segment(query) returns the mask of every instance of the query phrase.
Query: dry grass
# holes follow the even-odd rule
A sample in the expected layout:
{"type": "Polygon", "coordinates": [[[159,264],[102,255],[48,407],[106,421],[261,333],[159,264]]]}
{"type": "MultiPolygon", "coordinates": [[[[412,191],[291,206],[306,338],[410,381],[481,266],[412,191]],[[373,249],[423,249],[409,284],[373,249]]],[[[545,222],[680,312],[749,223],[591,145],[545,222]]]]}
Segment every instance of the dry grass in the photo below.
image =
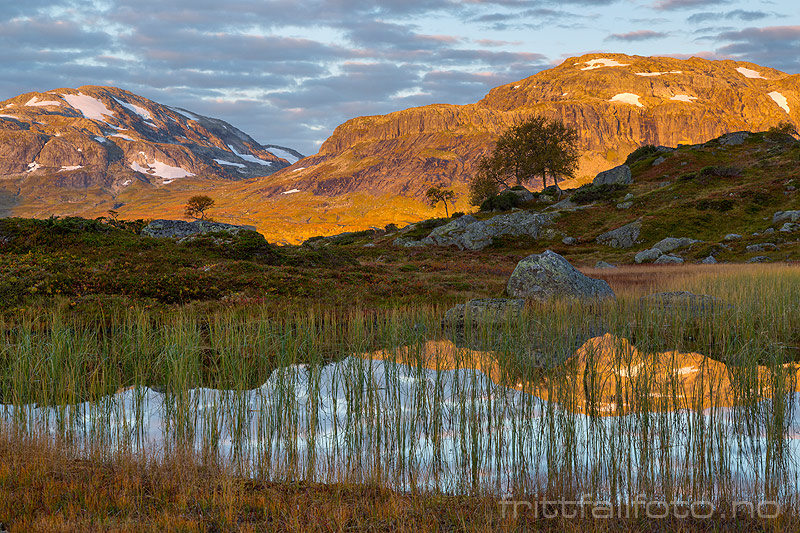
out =
{"type": "Polygon", "coordinates": [[[128,456],[108,461],[99,456],[78,460],[66,448],[44,439],[12,437],[3,432],[0,437],[0,522],[12,532],[137,531],[254,531],[335,532],[339,531],[448,532],[453,531],[476,532],[534,531],[572,532],[637,531],[670,532],[721,531],[796,531],[800,520],[788,511],[778,519],[725,518],[722,511],[707,519],[649,519],[631,516],[604,519],[580,518],[547,518],[544,506],[538,515],[521,507],[517,518],[495,498],[430,494],[404,494],[377,487],[358,485],[331,485],[296,483],[269,483],[240,478],[213,464],[203,463],[190,456],[177,454],[164,461],[128,456]]]}

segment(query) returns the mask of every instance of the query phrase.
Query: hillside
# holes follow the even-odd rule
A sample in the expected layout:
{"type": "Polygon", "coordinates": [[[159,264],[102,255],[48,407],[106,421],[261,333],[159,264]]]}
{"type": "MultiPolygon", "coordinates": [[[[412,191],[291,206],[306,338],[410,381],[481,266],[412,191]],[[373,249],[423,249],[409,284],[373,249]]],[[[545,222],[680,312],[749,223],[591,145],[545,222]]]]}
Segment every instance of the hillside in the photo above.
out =
{"type": "Polygon", "coordinates": [[[143,202],[159,190],[175,182],[196,190],[206,190],[222,183],[269,175],[303,156],[293,150],[275,145],[263,146],[243,132],[223,121],[199,115],[183,109],[167,107],[119,88],[86,86],[75,89],[59,89],[43,93],[27,93],[0,103],[0,215],[14,213],[36,216],[79,214],[90,215],[127,204],[143,202]]]}

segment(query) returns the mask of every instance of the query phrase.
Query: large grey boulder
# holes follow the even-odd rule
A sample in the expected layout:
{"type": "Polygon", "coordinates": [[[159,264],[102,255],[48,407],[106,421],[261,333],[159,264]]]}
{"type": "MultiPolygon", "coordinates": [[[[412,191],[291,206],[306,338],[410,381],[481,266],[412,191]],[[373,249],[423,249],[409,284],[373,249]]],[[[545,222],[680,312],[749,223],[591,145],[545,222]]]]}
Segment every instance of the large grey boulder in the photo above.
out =
{"type": "Polygon", "coordinates": [[[717,264],[718,262],[714,256],[712,255],[707,256],[707,257],[700,261],[703,264],[717,264]]]}
{"type": "Polygon", "coordinates": [[[190,222],[179,220],[173,220],[159,219],[152,221],[142,229],[141,234],[147,236],[157,238],[166,238],[183,239],[192,236],[214,232],[223,232],[235,235],[242,231],[256,231],[255,226],[236,225],[200,220],[190,222]]]}
{"type": "Polygon", "coordinates": [[[792,211],[779,211],[774,213],[772,221],[774,225],[783,222],[796,222],[800,221],[800,210],[796,210],[792,211]]]}
{"type": "Polygon", "coordinates": [[[654,264],[681,264],[685,262],[681,257],[673,255],[665,254],[658,257],[654,262],[654,264]]]}
{"type": "Polygon", "coordinates": [[[618,268],[617,266],[601,260],[602,261],[598,261],[595,265],[594,268],[599,269],[614,269],[618,268]]]}
{"type": "Polygon", "coordinates": [[[593,185],[616,184],[625,185],[633,183],[630,166],[624,164],[597,174],[592,183],[593,185]]]}
{"type": "Polygon", "coordinates": [[[525,300],[520,298],[511,299],[507,298],[484,298],[471,300],[464,304],[459,304],[446,311],[443,321],[443,325],[462,330],[466,325],[475,326],[485,325],[494,326],[500,325],[509,317],[519,315],[524,308],[525,300]]]}
{"type": "Polygon", "coordinates": [[[740,240],[742,239],[742,235],[733,233],[732,233],[724,235],[724,240],[727,241],[731,241],[740,240]]]}
{"type": "Polygon", "coordinates": [[[597,299],[616,298],[607,281],[587,277],[572,266],[566,259],[554,252],[547,250],[541,254],[532,254],[519,262],[511,275],[506,288],[507,294],[512,297],[544,301],[554,298],[588,299],[597,299]]]}
{"type": "Polygon", "coordinates": [[[429,245],[446,246],[454,245],[461,249],[480,250],[491,244],[494,237],[527,235],[535,239],[539,237],[542,227],[552,224],[553,220],[558,215],[533,213],[526,211],[519,211],[508,214],[495,216],[487,220],[477,221],[474,217],[467,215],[461,217],[445,225],[434,229],[422,242],[429,245]]]}
{"type": "Polygon", "coordinates": [[[641,222],[636,221],[615,229],[604,233],[600,235],[596,239],[598,243],[610,246],[614,248],[631,248],[637,241],[641,232],[641,222]]]}
{"type": "Polygon", "coordinates": [[[666,253],[689,246],[700,241],[686,237],[677,238],[671,237],[664,238],[653,246],[653,248],[658,249],[663,252],[666,253]]]}
{"type": "Polygon", "coordinates": [[[781,232],[791,233],[792,232],[800,231],[800,224],[797,223],[787,222],[778,230],[781,232]]]}
{"type": "Polygon", "coordinates": [[[719,143],[723,145],[730,146],[734,146],[742,144],[746,139],[750,137],[751,133],[744,131],[743,131],[729,133],[724,135],[719,138],[719,143]]]}
{"type": "Polygon", "coordinates": [[[651,263],[657,260],[664,253],[660,250],[655,248],[639,251],[634,258],[635,263],[639,264],[646,263],[651,263]]]}

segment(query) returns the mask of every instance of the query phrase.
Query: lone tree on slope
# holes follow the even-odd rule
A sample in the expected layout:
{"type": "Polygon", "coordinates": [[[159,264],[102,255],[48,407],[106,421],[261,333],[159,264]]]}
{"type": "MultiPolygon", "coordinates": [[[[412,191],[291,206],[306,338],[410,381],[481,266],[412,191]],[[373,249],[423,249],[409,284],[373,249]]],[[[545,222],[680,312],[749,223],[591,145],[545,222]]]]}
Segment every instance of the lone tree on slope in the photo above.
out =
{"type": "Polygon", "coordinates": [[[439,202],[443,202],[445,207],[446,215],[449,219],[448,202],[453,203],[456,194],[451,190],[445,189],[441,189],[437,187],[432,187],[427,190],[426,195],[431,206],[435,208],[439,202]]]}
{"type": "Polygon", "coordinates": [[[578,166],[579,154],[577,147],[578,134],[575,128],[568,127],[558,120],[549,120],[543,117],[534,117],[526,121],[511,127],[501,134],[492,153],[482,158],[478,164],[478,171],[470,184],[470,200],[474,205],[478,205],[487,198],[512,185],[519,185],[540,178],[546,189],[549,177],[556,187],[560,179],[574,176],[578,166]]]}
{"type": "Polygon", "coordinates": [[[185,207],[185,216],[188,218],[193,218],[197,220],[207,220],[205,211],[215,206],[215,200],[214,200],[208,196],[202,195],[197,195],[190,197],[185,207]]]}

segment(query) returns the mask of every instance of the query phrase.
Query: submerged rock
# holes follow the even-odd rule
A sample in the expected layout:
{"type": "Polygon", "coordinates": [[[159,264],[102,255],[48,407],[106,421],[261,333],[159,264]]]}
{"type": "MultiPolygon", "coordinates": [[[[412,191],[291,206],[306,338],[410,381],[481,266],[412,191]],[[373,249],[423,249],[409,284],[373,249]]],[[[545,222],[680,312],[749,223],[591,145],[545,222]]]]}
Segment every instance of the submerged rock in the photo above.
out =
{"type": "Polygon", "coordinates": [[[484,324],[491,325],[498,325],[503,323],[508,315],[518,316],[524,308],[525,300],[520,298],[511,299],[507,298],[483,298],[470,300],[465,304],[459,304],[448,310],[443,318],[443,325],[460,329],[464,328],[467,322],[472,326],[484,324]]]}
{"type": "Polygon", "coordinates": [[[576,269],[565,259],[557,253],[548,250],[541,254],[532,254],[518,263],[507,284],[506,290],[509,295],[516,298],[523,298],[544,301],[554,298],[597,299],[616,298],[607,281],[587,277],[576,269]]]}

